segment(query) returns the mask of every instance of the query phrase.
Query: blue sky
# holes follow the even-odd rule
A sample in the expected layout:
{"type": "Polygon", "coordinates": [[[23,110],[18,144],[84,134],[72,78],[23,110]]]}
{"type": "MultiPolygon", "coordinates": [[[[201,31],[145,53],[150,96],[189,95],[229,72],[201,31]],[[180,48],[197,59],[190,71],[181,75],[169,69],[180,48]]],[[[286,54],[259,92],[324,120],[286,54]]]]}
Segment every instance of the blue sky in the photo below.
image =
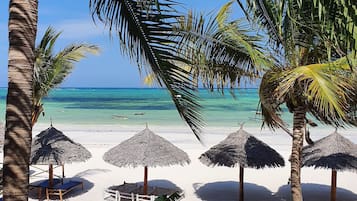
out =
{"type": "MultiPolygon", "coordinates": [[[[39,0],[39,17],[37,38],[41,38],[44,32],[48,26],[52,26],[57,30],[62,32],[56,47],[60,49],[71,43],[89,43],[99,45],[102,52],[98,55],[90,55],[75,65],[76,67],[69,77],[64,82],[61,87],[147,87],[142,80],[144,75],[140,76],[138,69],[134,63],[130,63],[129,58],[120,55],[119,44],[117,40],[111,40],[109,36],[108,31],[99,24],[95,25],[93,22],[88,8],[89,0],[63,0],[59,1],[47,0],[39,0]]],[[[8,1],[4,1],[0,6],[0,87],[7,87],[8,35],[8,1]]],[[[178,2],[183,2],[187,7],[200,11],[208,12],[213,10],[217,10],[229,0],[185,0],[178,2]]],[[[238,10],[236,4],[235,11],[238,10]]]]}

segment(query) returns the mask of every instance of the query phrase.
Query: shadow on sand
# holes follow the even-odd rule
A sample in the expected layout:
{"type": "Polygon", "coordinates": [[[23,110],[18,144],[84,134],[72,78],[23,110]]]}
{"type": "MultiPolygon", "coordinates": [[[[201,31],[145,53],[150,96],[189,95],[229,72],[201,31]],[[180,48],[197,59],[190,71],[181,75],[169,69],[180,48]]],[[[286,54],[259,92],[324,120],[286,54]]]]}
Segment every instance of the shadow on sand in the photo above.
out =
{"type": "MultiPolygon", "coordinates": [[[[83,191],[80,186],[64,195],[64,199],[65,199],[78,196],[83,194],[87,192],[94,187],[94,184],[91,182],[87,180],[80,177],[73,177],[69,178],[65,178],[64,181],[65,182],[69,180],[82,181],[84,186],[83,187],[83,191]]],[[[30,190],[29,193],[29,198],[36,199],[37,201],[38,197],[38,193],[37,190],[30,190]]],[[[42,192],[42,196],[40,200],[46,200],[46,192],[44,189],[42,192]]],[[[51,200],[57,200],[58,198],[58,196],[53,196],[53,199],[51,196],[51,200]]]]}
{"type": "Polygon", "coordinates": [[[106,169],[101,169],[97,168],[95,169],[88,169],[79,173],[76,174],[75,177],[81,177],[81,178],[90,176],[98,174],[110,172],[112,170],[106,169]]]}
{"type": "MultiPolygon", "coordinates": [[[[239,196],[238,195],[239,182],[233,181],[223,181],[221,182],[216,182],[203,184],[197,183],[193,184],[193,188],[195,189],[197,195],[201,200],[206,201],[237,201],[239,196]]],[[[276,200],[275,196],[265,187],[250,183],[244,183],[244,195],[245,201],[271,201],[276,200]]]]}
{"type": "MultiPolygon", "coordinates": [[[[330,200],[330,186],[328,185],[317,184],[307,183],[303,183],[302,186],[304,201],[321,201],[330,200]]],[[[337,198],[336,196],[337,201],[357,201],[357,195],[353,192],[346,189],[340,188],[337,187],[337,198]]],[[[275,194],[276,198],[280,201],[291,201],[291,198],[290,185],[284,185],[279,188],[277,193],[275,194]]]]}

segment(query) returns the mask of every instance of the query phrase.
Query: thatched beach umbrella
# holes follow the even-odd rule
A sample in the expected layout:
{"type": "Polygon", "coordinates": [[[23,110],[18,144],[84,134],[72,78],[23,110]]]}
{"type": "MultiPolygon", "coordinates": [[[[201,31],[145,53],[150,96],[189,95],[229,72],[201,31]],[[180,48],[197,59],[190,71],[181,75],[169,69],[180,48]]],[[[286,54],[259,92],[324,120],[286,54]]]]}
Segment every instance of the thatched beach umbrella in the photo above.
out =
{"type": "Polygon", "coordinates": [[[284,166],[284,160],[281,155],[271,148],[266,144],[245,131],[241,127],[238,131],[230,134],[222,141],[218,144],[214,146],[200,156],[199,158],[201,162],[208,166],[223,166],[234,167],[239,165],[240,169],[239,173],[240,177],[239,181],[240,183],[239,200],[242,201],[244,200],[243,184],[244,172],[244,168],[248,167],[255,168],[274,167],[284,166]]]}
{"type": "Polygon", "coordinates": [[[107,162],[113,165],[120,167],[131,167],[144,166],[144,194],[147,194],[147,185],[148,167],[164,166],[168,166],[177,164],[184,165],[190,163],[190,159],[186,153],[165,139],[155,134],[150,130],[146,127],[144,130],[136,134],[132,137],[122,142],[108,151],[104,154],[103,159],[107,162]]]}
{"type": "MultiPolygon", "coordinates": [[[[30,163],[38,165],[45,165],[49,164],[49,185],[53,185],[53,165],[62,165],[62,168],[65,163],[82,162],[86,161],[91,157],[91,153],[84,147],[80,144],[73,141],[51,125],[48,129],[44,130],[33,139],[31,150],[31,156],[30,163]]],[[[62,169],[62,174],[64,174],[64,170],[62,169]]]]}
{"type": "Polygon", "coordinates": [[[303,147],[302,153],[303,161],[303,166],[313,167],[318,168],[327,168],[332,169],[331,190],[330,201],[336,201],[336,191],[337,171],[349,170],[356,171],[357,169],[357,145],[341,135],[337,131],[315,142],[314,144],[303,147]]]}

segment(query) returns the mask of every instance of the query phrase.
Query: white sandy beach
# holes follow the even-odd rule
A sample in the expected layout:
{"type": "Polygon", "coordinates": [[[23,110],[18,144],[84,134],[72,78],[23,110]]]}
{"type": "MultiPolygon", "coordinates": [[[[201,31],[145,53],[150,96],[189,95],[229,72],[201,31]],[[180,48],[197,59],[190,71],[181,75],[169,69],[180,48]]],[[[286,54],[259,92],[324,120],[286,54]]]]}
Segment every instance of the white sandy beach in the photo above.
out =
{"type": "MultiPolygon", "coordinates": [[[[222,140],[230,133],[237,130],[238,126],[230,128],[218,127],[214,128],[206,127],[203,138],[205,145],[200,144],[188,127],[175,127],[149,126],[152,131],[170,141],[190,155],[191,163],[185,166],[177,166],[149,168],[149,184],[166,187],[175,186],[185,190],[185,200],[190,201],[204,200],[209,201],[229,201],[238,200],[238,174],[239,168],[217,167],[208,167],[202,164],[198,159],[201,154],[222,140]]],[[[103,190],[109,186],[122,184],[124,182],[143,182],[144,168],[120,168],[109,164],[103,161],[102,156],[106,151],[145,128],[145,126],[96,125],[55,125],[54,126],[76,142],[81,143],[92,153],[92,158],[86,162],[65,165],[65,178],[72,178],[84,181],[84,191],[76,190],[65,196],[65,200],[82,201],[96,201],[103,200],[103,190]]],[[[290,165],[288,160],[291,142],[290,136],[280,131],[274,133],[267,129],[262,131],[258,128],[245,127],[244,129],[277,150],[285,159],[286,166],[282,168],[267,168],[258,170],[249,168],[245,168],[245,201],[290,201],[290,189],[287,183],[290,172],[290,165]]],[[[302,168],[302,177],[304,200],[309,201],[329,200],[331,171],[323,169],[302,168]]],[[[344,201],[357,201],[357,172],[337,172],[337,200],[344,201]]],[[[313,139],[317,140],[333,132],[333,128],[319,128],[310,130],[313,139]]],[[[352,141],[357,144],[357,129],[347,129],[338,131],[352,141]]],[[[40,124],[35,126],[33,133],[37,134],[49,126],[40,124]]],[[[49,176],[45,173],[31,178],[31,182],[45,178],[49,176]]],[[[36,193],[32,191],[30,200],[37,200],[36,193]]],[[[54,173],[61,176],[61,168],[56,168],[54,173]]],[[[31,168],[32,175],[39,173],[37,169],[31,168]]],[[[46,170],[48,166],[36,166],[46,170]]]]}

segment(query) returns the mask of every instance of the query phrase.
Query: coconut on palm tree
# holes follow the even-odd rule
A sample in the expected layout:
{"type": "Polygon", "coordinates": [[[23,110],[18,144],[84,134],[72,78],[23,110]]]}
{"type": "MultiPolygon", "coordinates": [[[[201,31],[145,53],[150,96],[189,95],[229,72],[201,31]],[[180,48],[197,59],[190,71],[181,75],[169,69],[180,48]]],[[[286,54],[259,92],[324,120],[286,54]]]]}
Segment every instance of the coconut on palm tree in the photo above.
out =
{"type": "Polygon", "coordinates": [[[90,53],[95,54],[99,52],[99,48],[97,46],[88,44],[72,44],[67,46],[62,50],[56,53],[54,51],[54,47],[59,36],[60,36],[61,32],[56,32],[53,28],[49,27],[46,31],[43,37],[40,42],[37,46],[35,50],[35,59],[33,79],[33,99],[32,122],[32,126],[36,123],[39,116],[43,111],[42,99],[47,96],[50,90],[56,87],[61,84],[64,80],[72,71],[75,65],[75,63],[86,57],[86,55],[90,53]]]}

